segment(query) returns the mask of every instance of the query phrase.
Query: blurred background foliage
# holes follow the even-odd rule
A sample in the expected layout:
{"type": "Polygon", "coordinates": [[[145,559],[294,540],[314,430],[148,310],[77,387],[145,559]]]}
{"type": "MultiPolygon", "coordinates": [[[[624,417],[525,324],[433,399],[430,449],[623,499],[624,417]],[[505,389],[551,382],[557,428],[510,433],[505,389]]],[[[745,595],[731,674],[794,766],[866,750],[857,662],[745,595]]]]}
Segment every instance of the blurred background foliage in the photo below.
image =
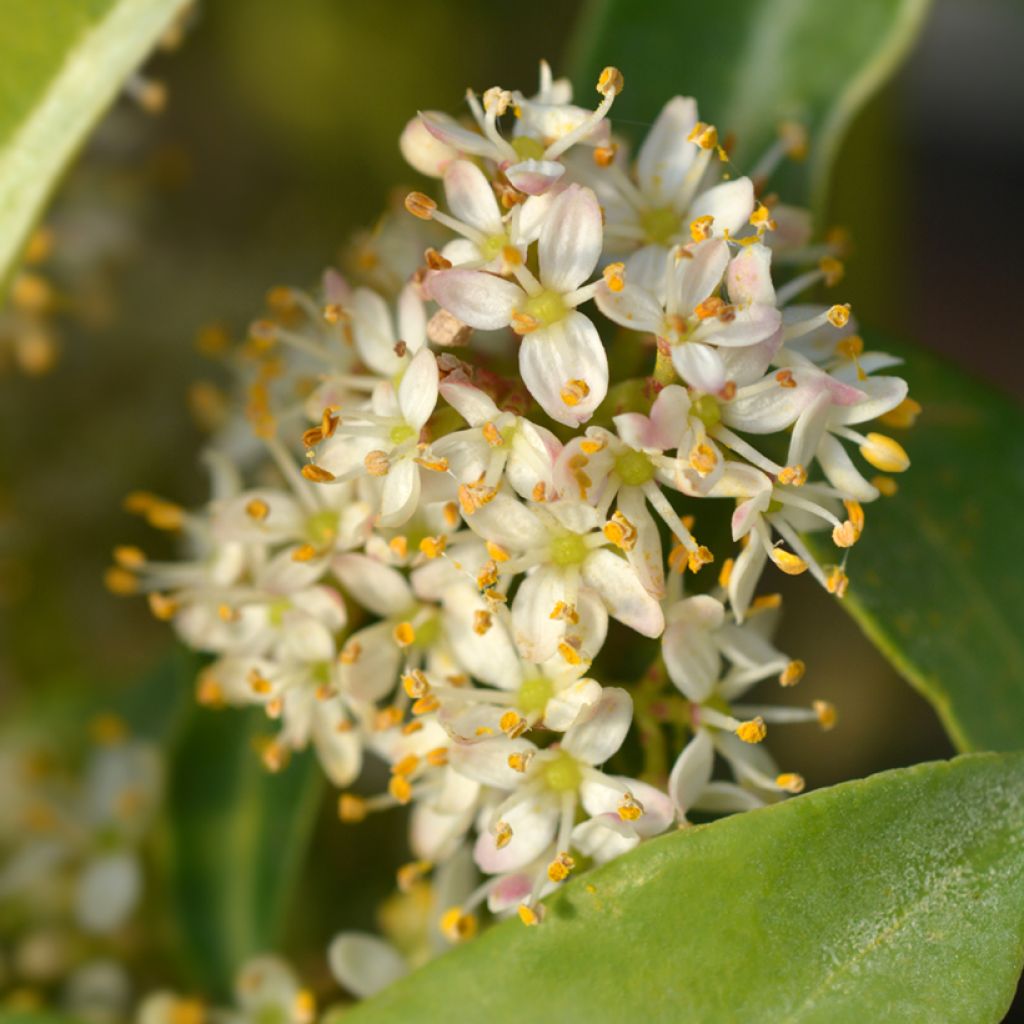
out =
{"type": "MultiPolygon", "coordinates": [[[[197,379],[218,379],[218,367],[200,353],[196,333],[212,323],[238,337],[275,283],[310,284],[352,231],[371,227],[382,207],[416,181],[397,151],[398,132],[416,109],[460,110],[465,85],[532,88],[540,56],[559,58],[580,5],[523,0],[512,9],[454,0],[418,8],[391,2],[366,5],[336,0],[223,0],[202,5],[185,46],[150,66],[169,89],[167,111],[154,118],[124,99],[103,124],[63,186],[48,221],[55,241],[50,266],[60,333],[59,361],[46,375],[24,372],[9,357],[0,377],[0,711],[48,703],[69,690],[118,688],[146,673],[171,644],[167,627],[152,620],[143,602],[114,598],[101,583],[114,543],[138,543],[154,551],[151,531],[119,510],[130,489],[152,490],[189,505],[204,500],[206,483],[197,459],[203,437],[189,413],[188,391],[197,379]]],[[[849,227],[854,242],[841,292],[863,321],[934,350],[1018,396],[1024,395],[1024,352],[1013,294],[1024,269],[1019,183],[1024,177],[1024,136],[1004,112],[1024,109],[1024,9],[1013,0],[939,0],[910,62],[860,116],[839,154],[828,220],[849,227]]],[[[838,704],[841,723],[831,734],[791,730],[776,748],[780,760],[815,786],[952,753],[932,710],[901,681],[845,615],[804,577],[788,581],[781,646],[809,664],[802,691],[838,704]]],[[[293,915],[293,937],[313,955],[338,927],[371,925],[375,902],[391,888],[381,861],[403,861],[397,816],[371,821],[355,845],[325,805],[313,847],[317,851],[293,915]]],[[[729,39],[701,39],[699,15],[691,45],[716,46],[729,61],[729,39]]]]}

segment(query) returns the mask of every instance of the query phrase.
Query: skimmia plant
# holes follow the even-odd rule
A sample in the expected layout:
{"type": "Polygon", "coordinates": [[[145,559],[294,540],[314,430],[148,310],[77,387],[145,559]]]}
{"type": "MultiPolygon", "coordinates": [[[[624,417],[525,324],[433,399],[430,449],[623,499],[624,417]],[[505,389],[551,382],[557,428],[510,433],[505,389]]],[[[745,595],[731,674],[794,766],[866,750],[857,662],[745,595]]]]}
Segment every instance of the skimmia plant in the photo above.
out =
{"type": "MultiPolygon", "coordinates": [[[[0,749],[0,1013],[115,1024],[309,1024],[313,1021],[517,1020],[998,1021],[1014,996],[1024,939],[1024,767],[1018,754],[978,754],[798,795],[819,778],[799,741],[835,727],[862,695],[818,687],[849,658],[839,643],[800,650],[825,602],[846,607],[934,704],[961,750],[1015,749],[1023,723],[1013,623],[1024,598],[999,568],[1020,529],[989,512],[1024,488],[1012,456],[991,474],[978,461],[1024,428],[1009,406],[905,344],[876,343],[844,293],[845,231],[823,227],[821,193],[844,124],[915,34],[923,0],[863,0],[836,21],[832,2],[796,0],[781,14],[762,0],[699,7],[708,37],[735,39],[737,59],[693,38],[670,0],[594,4],[575,39],[575,89],[541,60],[537,89],[468,91],[458,108],[410,110],[393,125],[407,180],[371,231],[357,234],[313,284],[275,286],[239,341],[218,327],[199,336],[219,379],[194,385],[189,406],[204,430],[209,496],[199,508],[141,489],[124,506],[163,535],[117,547],[105,581],[114,594],[145,599],[177,655],[125,694],[13,718],[0,749]],[[776,640],[787,576],[804,576],[804,599],[776,640]]],[[[168,92],[137,67],[159,39],[175,44],[190,21],[184,0],[99,0],[41,23],[4,16],[26,39],[13,68],[37,68],[24,93],[0,93],[0,257],[11,302],[0,315],[0,360],[41,373],[95,291],[110,237],[83,231],[77,256],[60,212],[32,235],[54,176],[119,87],[155,114],[168,92]]]]}
{"type": "MultiPolygon", "coordinates": [[[[798,685],[805,665],[771,642],[780,602],[770,574],[811,574],[826,594],[845,594],[848,561],[866,525],[865,505],[893,492],[909,458],[887,429],[908,427],[917,408],[888,353],[866,350],[848,304],[813,301],[818,288],[841,280],[840,239],[814,240],[806,211],[783,204],[769,189],[775,165],[805,148],[801,130],[787,123],[750,178],[740,172],[692,97],[670,97],[635,153],[618,139],[609,116],[625,81],[613,66],[600,73],[594,109],[573,104],[570,87],[542,62],[539,91],[531,97],[497,87],[467,95],[471,122],[423,111],[401,133],[403,155],[438,188],[410,193],[361,254],[373,276],[326,271],[318,290],[273,289],[268,311],[230,358],[236,384],[208,453],[213,495],[192,512],[146,492],[130,495],[127,507],[186,542],[180,561],[151,561],[138,547],[120,547],[107,580],[116,591],[140,591],[190,648],[213,657],[198,676],[201,703],[260,706],[278,728],[261,753],[270,771],[312,743],[347,823],[396,805],[409,806],[411,860],[398,874],[404,890],[431,873],[446,880],[429,926],[453,943],[474,937],[481,909],[542,925],[545,896],[568,879],[700,814],[750,810],[803,790],[803,778],[772,760],[766,739],[775,725],[836,722],[830,703],[750,700],[755,684],[798,685]],[[385,761],[390,775],[381,792],[353,791],[367,758],[385,761]],[[828,559],[816,558],[803,536],[819,529],[832,541],[828,559]],[[724,516],[730,528],[712,547],[701,528],[724,516]],[[609,634],[628,655],[610,657],[609,634]]],[[[346,935],[333,948],[334,971],[350,987],[369,993],[407,968],[394,954],[370,955],[378,940],[346,935]]]]}

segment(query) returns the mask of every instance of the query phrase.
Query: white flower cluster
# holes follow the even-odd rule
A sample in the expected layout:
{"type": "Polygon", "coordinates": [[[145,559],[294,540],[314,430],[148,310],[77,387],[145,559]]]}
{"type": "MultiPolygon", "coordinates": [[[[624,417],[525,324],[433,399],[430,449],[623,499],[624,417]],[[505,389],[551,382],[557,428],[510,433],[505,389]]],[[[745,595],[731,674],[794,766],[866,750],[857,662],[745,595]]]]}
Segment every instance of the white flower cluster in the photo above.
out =
{"type": "Polygon", "coordinates": [[[801,144],[791,125],[751,178],[734,175],[715,128],[699,121],[693,99],[670,99],[633,159],[606,119],[624,80],[613,67],[601,74],[596,110],[574,106],[567,86],[542,65],[541,90],[533,99],[498,88],[467,97],[473,123],[424,112],[404,129],[401,149],[415,169],[442,181],[443,202],[416,191],[358,250],[354,275],[328,271],[317,294],[278,288],[235,359],[246,415],[225,414],[213,446],[214,498],[195,513],[147,493],[131,495],[128,506],[157,526],[181,532],[189,560],[157,564],[136,548],[120,548],[108,581],[116,591],[148,590],[152,607],[192,648],[215,655],[198,684],[204,702],[261,705],[281,729],[263,753],[270,768],[311,741],[336,786],[351,784],[369,751],[390,767],[386,794],[340,797],[341,816],[350,822],[387,805],[411,805],[412,864],[402,873],[406,886],[469,847],[484,881],[440,917],[450,939],[472,935],[477,905],[537,923],[543,897],[582,865],[608,860],[698,811],[739,811],[802,789],[800,776],[780,772],[760,744],[770,722],[834,721],[831,706],[765,708],[737,702],[758,681],[796,684],[804,669],[769,642],[775,597],[754,595],[769,560],[788,575],[808,571],[833,594],[844,594],[844,558],[864,530],[863,504],[895,489],[891,475],[865,477],[849,448],[882,475],[906,470],[909,460],[896,440],[857,426],[879,417],[908,426],[916,409],[887,354],[864,351],[847,306],[792,304],[806,288],[841,277],[835,243],[811,244],[807,215],[759,194],[772,165],[801,144]],[[735,557],[697,541],[693,516],[729,508],[735,557]],[[688,737],[670,770],[646,758],[652,733],[688,737]],[[831,532],[837,565],[820,565],[801,536],[821,527],[831,532]],[[606,768],[624,745],[645,758],[643,781],[606,768]],[[639,663],[628,631],[662,643],[656,666],[639,663]],[[683,580],[716,560],[717,582],[683,580]],[[732,781],[712,778],[716,753],[732,772],[732,781]],[[795,267],[777,287],[772,265],[795,267]],[[647,724],[629,741],[635,714],[647,724]]]}

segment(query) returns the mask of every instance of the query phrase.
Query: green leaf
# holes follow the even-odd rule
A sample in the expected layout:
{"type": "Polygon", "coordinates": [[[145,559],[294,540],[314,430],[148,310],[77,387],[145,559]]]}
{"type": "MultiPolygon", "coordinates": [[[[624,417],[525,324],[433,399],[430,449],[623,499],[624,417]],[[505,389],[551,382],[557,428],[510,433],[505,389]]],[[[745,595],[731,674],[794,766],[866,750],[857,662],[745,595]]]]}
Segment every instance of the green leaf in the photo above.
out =
{"type": "Polygon", "coordinates": [[[1000,1020],[1012,998],[1024,951],[1024,755],[986,754],[893,771],[651,841],[632,853],[571,883],[548,901],[547,917],[536,929],[508,921],[391,987],[350,1014],[351,1024],[384,1024],[412,1020],[477,1019],[496,1024],[530,1021],[684,1021],[690,1024],[762,1021],[777,1024],[862,1024],[866,1021],[983,1024],[1000,1020]]]}
{"type": "Polygon", "coordinates": [[[204,992],[218,998],[229,997],[235,972],[249,956],[276,949],[286,910],[306,853],[323,790],[323,774],[311,750],[297,756],[278,774],[267,773],[257,753],[259,740],[268,734],[267,719],[258,709],[213,711],[195,705],[172,754],[168,781],[167,818],[161,845],[166,889],[171,902],[170,913],[186,966],[204,992]]]}
{"type": "Polygon", "coordinates": [[[0,0],[0,23],[3,27],[3,60],[0,64],[0,283],[7,276],[59,176],[93,126],[188,1],[183,0],[0,0]]]}
{"type": "Polygon", "coordinates": [[[1024,580],[1019,563],[1024,541],[1024,413],[1016,404],[937,357],[883,340],[879,346],[905,357],[904,375],[925,409],[908,434],[892,432],[909,452],[912,467],[898,478],[898,494],[868,506],[866,532],[849,557],[850,590],[843,604],[892,663],[935,707],[958,749],[1018,749],[1024,745],[1024,580]]]}
{"type": "Polygon", "coordinates": [[[798,120],[810,130],[810,158],[784,193],[789,201],[813,200],[819,208],[839,144],[853,116],[897,67],[919,32],[929,0],[862,0],[844,4],[831,0],[717,0],[713,3],[672,0],[592,0],[570,47],[570,62],[579,100],[591,94],[601,68],[616,65],[625,75],[625,90],[615,103],[613,121],[618,129],[641,136],[668,98],[680,94],[696,96],[702,118],[717,125],[723,137],[736,139],[732,157],[741,174],[747,172],[772,143],[780,120],[798,120]]]}

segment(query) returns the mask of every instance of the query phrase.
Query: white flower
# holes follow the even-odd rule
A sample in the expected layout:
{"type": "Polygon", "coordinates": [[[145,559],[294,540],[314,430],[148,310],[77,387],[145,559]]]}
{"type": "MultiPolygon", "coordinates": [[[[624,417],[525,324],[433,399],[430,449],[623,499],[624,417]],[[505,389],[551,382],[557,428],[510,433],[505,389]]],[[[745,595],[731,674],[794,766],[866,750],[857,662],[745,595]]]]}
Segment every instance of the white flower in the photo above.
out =
{"type": "Polygon", "coordinates": [[[538,239],[539,278],[522,263],[509,265],[517,280],[511,281],[480,271],[453,269],[431,273],[427,286],[431,295],[440,305],[467,324],[488,331],[510,326],[523,337],[519,354],[520,375],[531,394],[552,418],[571,427],[588,420],[607,392],[608,368],[604,347],[593,323],[575,308],[595,295],[596,284],[583,285],[596,267],[601,250],[601,214],[593,191],[572,184],[552,200],[538,239]]]}

